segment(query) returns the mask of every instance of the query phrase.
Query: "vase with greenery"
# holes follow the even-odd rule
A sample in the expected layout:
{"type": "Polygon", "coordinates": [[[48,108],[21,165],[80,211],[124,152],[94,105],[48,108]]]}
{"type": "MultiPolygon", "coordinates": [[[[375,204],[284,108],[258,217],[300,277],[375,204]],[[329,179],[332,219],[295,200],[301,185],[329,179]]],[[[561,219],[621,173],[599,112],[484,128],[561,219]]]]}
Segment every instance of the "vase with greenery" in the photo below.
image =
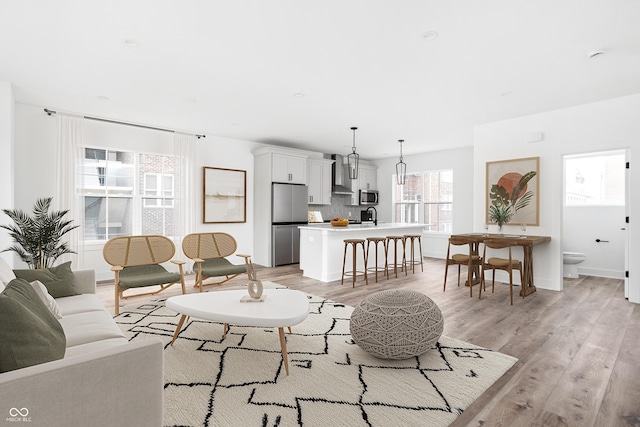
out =
{"type": "Polygon", "coordinates": [[[513,215],[511,208],[511,206],[503,204],[493,203],[489,208],[489,220],[498,224],[498,232],[502,234],[502,228],[504,224],[508,223],[511,219],[513,215]]]}
{"type": "Polygon", "coordinates": [[[11,225],[2,224],[1,227],[9,231],[10,236],[14,239],[14,245],[2,251],[15,251],[29,267],[38,269],[51,267],[58,257],[64,254],[77,253],[70,249],[68,242],[62,242],[63,236],[79,226],[71,225],[73,221],[64,219],[69,210],[53,211],[49,212],[52,198],[37,199],[33,209],[33,217],[20,210],[3,209],[2,211],[12,219],[15,224],[11,225]]]}

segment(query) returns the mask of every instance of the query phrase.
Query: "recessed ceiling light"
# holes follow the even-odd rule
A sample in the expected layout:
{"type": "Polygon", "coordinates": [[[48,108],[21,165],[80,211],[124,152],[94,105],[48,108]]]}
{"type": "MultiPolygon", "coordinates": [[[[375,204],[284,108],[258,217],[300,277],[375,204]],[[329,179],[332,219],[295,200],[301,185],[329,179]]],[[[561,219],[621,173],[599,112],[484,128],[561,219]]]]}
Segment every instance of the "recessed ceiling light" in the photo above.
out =
{"type": "Polygon", "coordinates": [[[425,40],[433,40],[437,38],[438,37],[438,33],[435,31],[428,31],[422,34],[422,38],[425,40]]]}
{"type": "Polygon", "coordinates": [[[297,92],[293,94],[293,97],[300,98],[304,97],[305,95],[306,94],[299,92],[297,92]]]}
{"type": "Polygon", "coordinates": [[[129,47],[136,47],[140,46],[140,44],[137,40],[133,39],[125,39],[124,42],[125,45],[129,47]]]}
{"type": "Polygon", "coordinates": [[[105,96],[98,96],[97,98],[102,101],[106,101],[110,100],[109,97],[105,96]]]}

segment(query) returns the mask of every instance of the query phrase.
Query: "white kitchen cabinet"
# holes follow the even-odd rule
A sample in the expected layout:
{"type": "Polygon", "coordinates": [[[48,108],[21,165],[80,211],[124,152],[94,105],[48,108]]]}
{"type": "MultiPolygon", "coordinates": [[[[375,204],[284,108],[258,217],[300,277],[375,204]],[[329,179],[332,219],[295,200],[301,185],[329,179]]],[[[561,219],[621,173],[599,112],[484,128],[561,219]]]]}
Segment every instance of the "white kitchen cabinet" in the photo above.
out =
{"type": "Polygon", "coordinates": [[[348,179],[348,173],[345,168],[345,179],[348,187],[354,192],[351,196],[350,204],[355,206],[359,205],[359,190],[377,190],[377,167],[366,165],[359,165],[358,178],[354,180],[348,179]]]}
{"type": "Polygon", "coordinates": [[[295,156],[291,155],[272,153],[272,182],[294,183],[299,184],[306,184],[306,157],[295,156]]]}
{"type": "Polygon", "coordinates": [[[307,161],[307,179],[309,199],[309,204],[320,205],[327,205],[331,204],[332,176],[332,165],[335,160],[319,159],[313,159],[309,158],[307,161]]]}
{"type": "Polygon", "coordinates": [[[369,166],[364,165],[360,165],[358,177],[359,185],[359,189],[366,190],[377,190],[377,168],[369,166]]]}

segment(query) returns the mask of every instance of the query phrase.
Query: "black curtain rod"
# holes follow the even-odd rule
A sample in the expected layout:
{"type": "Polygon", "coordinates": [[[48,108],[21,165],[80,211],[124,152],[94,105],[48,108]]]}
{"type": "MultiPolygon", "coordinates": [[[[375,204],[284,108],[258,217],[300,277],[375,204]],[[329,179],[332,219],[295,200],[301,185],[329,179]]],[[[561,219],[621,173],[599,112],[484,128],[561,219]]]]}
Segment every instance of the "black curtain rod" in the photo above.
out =
{"type": "MultiPolygon", "coordinates": [[[[175,131],[173,130],[142,125],[124,122],[106,119],[88,116],[83,116],[85,119],[103,122],[130,126],[160,131],[174,133],[175,131]]],[[[44,112],[48,115],[57,114],[56,111],[44,108],[44,112]]],[[[207,137],[203,134],[202,134],[194,134],[198,139],[207,137]]]]}

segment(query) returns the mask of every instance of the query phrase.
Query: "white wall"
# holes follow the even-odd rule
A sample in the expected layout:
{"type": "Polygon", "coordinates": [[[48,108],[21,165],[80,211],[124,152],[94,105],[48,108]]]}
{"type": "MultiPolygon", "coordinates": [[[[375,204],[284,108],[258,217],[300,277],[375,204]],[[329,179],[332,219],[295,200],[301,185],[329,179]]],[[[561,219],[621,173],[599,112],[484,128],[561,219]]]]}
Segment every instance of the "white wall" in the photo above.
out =
{"type": "MultiPolygon", "coordinates": [[[[251,254],[253,250],[253,157],[250,151],[262,144],[211,136],[197,140],[196,153],[197,169],[195,199],[196,197],[196,229],[189,232],[212,231],[225,231],[234,236],[238,243],[238,252],[251,254]],[[247,222],[238,224],[202,224],[203,166],[247,170],[247,222]]],[[[37,198],[49,197],[55,194],[55,165],[57,130],[56,116],[47,117],[42,107],[15,103],[15,134],[16,148],[14,158],[16,167],[15,178],[15,207],[30,211],[37,198]]],[[[152,153],[173,154],[173,134],[128,126],[85,120],[84,132],[85,144],[118,149],[126,149],[152,153]]],[[[107,280],[112,278],[112,274],[102,256],[102,245],[86,246],[83,256],[83,268],[95,268],[97,280],[107,280]]],[[[185,259],[178,247],[176,258],[185,259]]],[[[232,259],[231,262],[240,263],[241,259],[232,259]]],[[[0,121],[4,117],[0,109],[0,121]]]]}
{"type": "Polygon", "coordinates": [[[572,207],[565,207],[563,213],[563,232],[562,236],[563,250],[574,252],[581,252],[586,254],[586,260],[577,266],[579,274],[616,278],[623,278],[625,269],[624,260],[625,231],[620,230],[627,225],[624,223],[625,211],[624,206],[576,206],[572,207]],[[595,242],[599,238],[602,242],[595,242]]]}
{"type": "MultiPolygon", "coordinates": [[[[535,284],[541,288],[557,290],[562,290],[563,155],[593,151],[629,148],[629,159],[633,165],[633,156],[640,157],[640,121],[636,120],[640,113],[640,94],[601,102],[477,126],[474,132],[474,231],[482,231],[485,211],[485,165],[487,161],[540,156],[539,186],[540,190],[540,227],[527,227],[527,233],[551,236],[551,243],[536,247],[534,251],[535,267],[535,284]],[[529,132],[543,132],[544,140],[534,143],[528,143],[525,138],[529,132]]],[[[633,227],[633,219],[629,227],[631,269],[635,260],[640,259],[640,227],[633,227]]],[[[630,301],[640,303],[640,270],[630,271],[630,301]]],[[[630,182],[631,195],[640,185],[640,172],[634,173],[632,168],[630,182]]],[[[640,212],[640,198],[632,198],[629,208],[629,213],[640,212]]]]}
{"type": "MultiPolygon", "coordinates": [[[[453,193],[453,216],[452,233],[458,233],[472,232],[473,228],[473,188],[472,184],[474,177],[473,171],[474,167],[472,141],[469,141],[469,147],[404,156],[404,161],[407,165],[407,173],[420,172],[432,170],[452,169],[454,182],[453,193]]],[[[393,175],[396,173],[395,166],[399,159],[395,158],[374,161],[378,168],[378,187],[381,203],[377,208],[380,220],[388,222],[392,220],[393,175]]],[[[425,256],[445,259],[449,234],[428,232],[423,236],[423,252],[425,256]]]]}
{"type": "MultiPolygon", "coordinates": [[[[14,104],[12,87],[10,83],[0,81],[0,154],[0,184],[0,208],[5,209],[10,209],[14,208],[14,188],[13,184],[14,180],[13,154],[14,150],[14,104]]],[[[1,230],[0,237],[0,250],[10,247],[13,241],[5,230],[1,230]]],[[[0,255],[10,266],[14,265],[13,258],[10,253],[0,251],[0,255]]],[[[4,213],[0,213],[0,224],[8,224],[12,221],[4,213]]]]}

